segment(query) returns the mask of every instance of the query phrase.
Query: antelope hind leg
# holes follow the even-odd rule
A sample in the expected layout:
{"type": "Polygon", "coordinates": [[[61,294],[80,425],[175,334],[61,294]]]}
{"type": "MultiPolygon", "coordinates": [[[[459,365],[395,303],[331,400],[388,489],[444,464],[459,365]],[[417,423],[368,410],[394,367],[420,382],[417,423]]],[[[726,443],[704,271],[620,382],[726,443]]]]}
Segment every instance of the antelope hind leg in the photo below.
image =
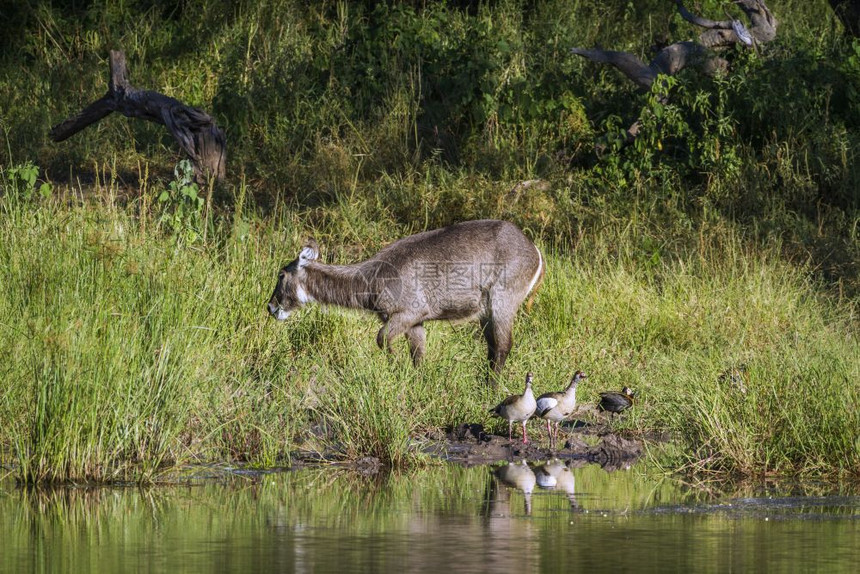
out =
{"type": "Polygon", "coordinates": [[[423,357],[425,351],[426,333],[423,324],[417,324],[408,329],[405,333],[405,336],[409,344],[411,356],[414,364],[417,367],[420,363],[423,357]]]}

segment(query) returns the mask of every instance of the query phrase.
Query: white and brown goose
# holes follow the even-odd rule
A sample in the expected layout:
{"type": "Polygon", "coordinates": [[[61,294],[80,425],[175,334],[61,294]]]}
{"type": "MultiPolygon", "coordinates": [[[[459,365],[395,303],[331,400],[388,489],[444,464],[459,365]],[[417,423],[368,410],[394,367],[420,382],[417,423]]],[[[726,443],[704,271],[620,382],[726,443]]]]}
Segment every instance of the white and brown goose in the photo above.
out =
{"type": "Polygon", "coordinates": [[[512,427],[514,422],[521,422],[523,430],[523,444],[527,444],[528,440],[526,428],[526,424],[529,419],[534,413],[537,406],[534,394],[532,388],[532,382],[533,376],[530,371],[526,376],[525,387],[523,394],[519,395],[511,395],[489,411],[509,422],[509,440],[512,440],[512,427]]]}
{"type": "Polygon", "coordinates": [[[545,393],[536,399],[536,415],[547,421],[547,430],[550,441],[550,448],[555,448],[557,440],[560,424],[572,414],[576,406],[576,389],[579,382],[588,377],[583,371],[576,371],[565,391],[545,393]]]}

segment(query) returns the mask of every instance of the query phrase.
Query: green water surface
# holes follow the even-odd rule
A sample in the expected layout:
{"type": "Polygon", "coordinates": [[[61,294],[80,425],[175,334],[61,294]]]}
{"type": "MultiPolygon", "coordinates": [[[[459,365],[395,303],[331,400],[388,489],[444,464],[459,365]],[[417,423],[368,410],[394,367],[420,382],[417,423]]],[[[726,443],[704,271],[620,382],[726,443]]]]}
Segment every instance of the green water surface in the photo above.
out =
{"type": "Polygon", "coordinates": [[[21,490],[8,480],[0,485],[0,572],[522,572],[602,571],[655,572],[856,572],[860,563],[860,498],[828,487],[778,492],[756,488],[724,495],[688,488],[671,479],[656,479],[634,468],[609,473],[594,465],[548,464],[464,468],[449,464],[402,474],[381,474],[369,477],[335,467],[276,473],[230,473],[226,478],[192,479],[187,484],[146,488],[127,487],[21,490]]]}

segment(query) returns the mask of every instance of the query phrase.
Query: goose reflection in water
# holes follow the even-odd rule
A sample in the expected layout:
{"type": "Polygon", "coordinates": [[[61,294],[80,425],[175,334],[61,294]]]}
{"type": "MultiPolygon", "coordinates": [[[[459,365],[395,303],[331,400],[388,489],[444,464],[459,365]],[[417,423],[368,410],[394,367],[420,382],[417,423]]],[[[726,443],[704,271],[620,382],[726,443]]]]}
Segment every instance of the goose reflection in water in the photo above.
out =
{"type": "Polygon", "coordinates": [[[472,571],[509,573],[510,572],[539,572],[541,558],[540,549],[540,525],[532,520],[522,520],[523,508],[512,509],[520,491],[524,497],[524,511],[526,515],[532,514],[531,498],[536,482],[535,474],[525,461],[515,463],[509,463],[491,469],[486,481],[486,491],[483,510],[485,534],[481,539],[486,546],[484,554],[480,555],[480,566],[472,571]]]}
{"type": "Polygon", "coordinates": [[[573,473],[567,464],[557,458],[554,458],[539,466],[534,469],[537,486],[542,489],[564,492],[567,496],[572,510],[580,510],[575,495],[575,478],[573,473]]]}
{"type": "MultiPolygon", "coordinates": [[[[505,485],[515,488],[523,492],[525,500],[525,515],[531,515],[531,496],[537,481],[534,471],[530,468],[525,460],[520,463],[509,463],[495,469],[494,473],[498,480],[505,485]]],[[[498,491],[497,495],[505,496],[498,491]]]]}

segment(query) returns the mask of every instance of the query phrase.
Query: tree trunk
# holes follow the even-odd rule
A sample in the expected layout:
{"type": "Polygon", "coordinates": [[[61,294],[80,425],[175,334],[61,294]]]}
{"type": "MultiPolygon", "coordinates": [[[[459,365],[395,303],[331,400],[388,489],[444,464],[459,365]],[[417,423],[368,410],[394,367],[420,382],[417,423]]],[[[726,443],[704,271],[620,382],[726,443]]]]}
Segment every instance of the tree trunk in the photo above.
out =
{"type": "MultiPolygon", "coordinates": [[[[683,4],[682,0],[675,0],[680,15],[690,23],[705,29],[699,36],[698,42],[687,41],[677,42],[661,49],[648,65],[632,53],[599,49],[572,48],[571,52],[595,62],[610,64],[641,88],[648,90],[659,75],[674,75],[686,68],[697,68],[709,76],[728,70],[728,61],[717,54],[721,49],[738,43],[752,48],[775,39],[778,23],[763,0],[733,0],[734,4],[745,14],[750,23],[749,27],[726,13],[728,19],[720,21],[712,20],[691,13],[683,4]]],[[[627,130],[627,141],[632,142],[641,130],[641,119],[637,119],[627,130]]],[[[860,4],[860,0],[841,0],[853,4],[860,4]]]]}
{"type": "Polygon", "coordinates": [[[54,126],[49,133],[54,142],[61,142],[115,111],[129,117],[140,118],[165,125],[192,161],[198,181],[205,182],[211,177],[223,181],[226,171],[226,139],[224,133],[209,115],[198,109],[187,106],[175,99],[153,91],[140,90],[131,86],[128,80],[125,54],[120,51],[110,51],[110,79],[108,92],[102,97],[89,105],[76,115],[54,126]]]}

